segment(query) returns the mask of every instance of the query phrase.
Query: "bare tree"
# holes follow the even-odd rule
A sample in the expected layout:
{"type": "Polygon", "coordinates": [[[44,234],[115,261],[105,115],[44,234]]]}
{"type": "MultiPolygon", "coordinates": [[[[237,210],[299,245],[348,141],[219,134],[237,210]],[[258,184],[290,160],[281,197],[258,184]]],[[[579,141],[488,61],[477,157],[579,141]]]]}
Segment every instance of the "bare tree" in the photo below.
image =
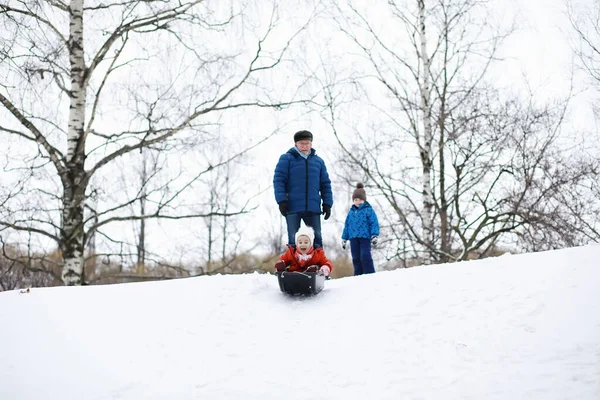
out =
{"type": "MultiPolygon", "coordinates": [[[[245,157],[237,160],[210,175],[209,180],[206,185],[210,190],[208,196],[209,202],[207,206],[215,215],[221,213],[219,217],[206,218],[204,221],[207,227],[206,246],[206,273],[239,272],[239,256],[243,254],[249,254],[257,245],[247,241],[258,233],[250,229],[244,228],[244,223],[240,218],[258,208],[255,201],[263,192],[254,193],[252,180],[235,180],[234,176],[245,175],[244,168],[247,168],[245,157]],[[240,245],[243,239],[247,240],[243,249],[240,245]],[[233,211],[235,210],[246,210],[242,213],[233,211]]],[[[261,269],[259,264],[254,267],[244,267],[245,272],[261,269]]]]}
{"type": "Polygon", "coordinates": [[[273,8],[270,19],[249,24],[245,19],[256,18],[261,14],[245,2],[228,5],[198,0],[167,2],[161,0],[127,1],[88,4],[83,0],[73,0],[68,2],[8,1],[0,5],[0,20],[6,45],[2,49],[0,101],[5,110],[0,125],[1,140],[27,149],[9,161],[13,168],[32,171],[37,175],[24,180],[10,176],[37,194],[28,201],[33,204],[29,212],[20,206],[10,215],[3,215],[0,225],[12,231],[38,235],[57,245],[62,257],[62,279],[65,285],[81,285],[84,280],[84,246],[93,233],[117,222],[204,217],[212,213],[204,211],[173,207],[185,191],[194,186],[203,174],[227,163],[252,146],[232,152],[215,163],[211,157],[206,157],[206,167],[189,176],[177,187],[155,192],[158,198],[151,200],[145,189],[129,198],[121,198],[114,203],[99,201],[93,216],[88,218],[84,212],[92,178],[113,183],[115,161],[147,148],[165,151],[199,143],[216,126],[220,126],[223,113],[250,107],[280,108],[309,100],[300,98],[298,88],[291,91],[274,90],[263,83],[271,71],[282,67],[292,40],[305,28],[302,24],[286,39],[276,30],[280,23],[277,6],[273,8]],[[136,201],[143,205],[143,212],[132,215],[126,212],[136,201]]]}
{"type": "Polygon", "coordinates": [[[11,290],[20,288],[57,285],[60,281],[60,275],[56,273],[56,257],[51,254],[33,254],[29,253],[27,248],[20,248],[14,245],[8,245],[0,233],[0,291],[11,290]]]}
{"type": "Polygon", "coordinates": [[[450,209],[454,215],[450,225],[452,234],[458,239],[460,252],[450,259],[464,259],[475,254],[482,255],[492,254],[498,243],[511,243],[514,249],[531,251],[579,245],[584,243],[594,235],[592,230],[579,222],[585,212],[581,205],[590,203],[589,182],[597,176],[597,160],[580,152],[585,148],[584,144],[570,138],[567,144],[562,131],[566,108],[564,101],[553,104],[536,104],[533,96],[526,100],[514,98],[506,102],[497,97],[484,102],[476,98],[477,107],[471,106],[469,114],[459,116],[458,120],[453,116],[451,125],[460,129],[449,129],[449,158],[453,171],[447,193],[452,202],[450,209]]]}
{"type": "MultiPolygon", "coordinates": [[[[570,0],[565,0],[566,14],[573,30],[575,35],[575,39],[572,43],[572,49],[578,61],[578,64],[585,73],[587,82],[591,82],[592,87],[596,90],[600,89],[600,5],[596,2],[574,2],[570,0]]],[[[594,103],[593,107],[597,117],[599,110],[594,103]]]]}
{"type": "MultiPolygon", "coordinates": [[[[347,92],[330,82],[324,87],[329,106],[324,117],[329,123],[343,150],[342,163],[346,165],[348,182],[358,168],[371,189],[385,201],[393,215],[386,227],[394,240],[390,243],[391,257],[406,260],[407,256],[425,263],[460,260],[489,254],[503,237],[507,241],[516,236],[524,248],[527,229],[539,232],[559,232],[558,226],[548,224],[556,213],[546,208],[550,202],[565,211],[566,194],[594,176],[593,160],[582,158],[576,163],[568,158],[582,148],[574,145],[566,151],[559,146],[568,99],[554,104],[541,104],[532,96],[505,95],[486,82],[488,71],[495,62],[498,48],[512,30],[510,26],[502,30],[493,27],[485,1],[463,0],[416,1],[388,3],[386,18],[375,21],[372,9],[349,1],[334,16],[341,30],[360,51],[363,69],[355,73],[347,92]],[[350,130],[355,132],[354,141],[344,140],[350,130]],[[367,99],[368,108],[356,100],[367,99]],[[348,115],[358,115],[353,124],[348,115]],[[384,89],[381,95],[374,87],[384,89]],[[405,29],[389,29],[389,25],[405,29]]],[[[553,245],[560,243],[577,243],[581,236],[576,240],[553,241],[553,245]]]]}
{"type": "MultiPolygon", "coordinates": [[[[152,172],[157,170],[157,159],[152,160],[150,155],[141,148],[141,164],[139,173],[140,183],[140,195],[138,201],[139,210],[137,214],[140,215],[146,215],[146,207],[148,199],[148,190],[147,183],[152,172]]],[[[137,251],[136,264],[136,273],[144,274],[146,271],[146,219],[140,219],[136,230],[137,240],[136,247],[137,251]]]]}

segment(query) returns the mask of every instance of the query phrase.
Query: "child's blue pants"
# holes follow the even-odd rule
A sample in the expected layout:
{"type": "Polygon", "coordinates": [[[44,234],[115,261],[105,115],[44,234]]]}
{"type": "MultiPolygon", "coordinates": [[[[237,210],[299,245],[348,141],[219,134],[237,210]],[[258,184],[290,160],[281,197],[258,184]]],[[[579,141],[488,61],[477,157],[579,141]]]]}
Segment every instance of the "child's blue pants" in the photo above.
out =
{"type": "Polygon", "coordinates": [[[351,250],[353,266],[354,266],[354,275],[359,275],[373,273],[375,272],[374,265],[371,253],[371,244],[370,239],[362,238],[355,238],[350,240],[351,250]]]}

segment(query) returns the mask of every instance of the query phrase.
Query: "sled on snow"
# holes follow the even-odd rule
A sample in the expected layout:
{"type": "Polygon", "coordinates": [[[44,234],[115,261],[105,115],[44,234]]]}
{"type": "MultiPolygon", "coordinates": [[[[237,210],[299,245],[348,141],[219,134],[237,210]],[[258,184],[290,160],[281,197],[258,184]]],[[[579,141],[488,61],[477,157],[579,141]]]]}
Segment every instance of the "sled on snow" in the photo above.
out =
{"type": "Polygon", "coordinates": [[[276,273],[278,278],[279,286],[282,292],[291,295],[317,295],[324,287],[325,277],[315,272],[297,272],[284,271],[276,273]]]}

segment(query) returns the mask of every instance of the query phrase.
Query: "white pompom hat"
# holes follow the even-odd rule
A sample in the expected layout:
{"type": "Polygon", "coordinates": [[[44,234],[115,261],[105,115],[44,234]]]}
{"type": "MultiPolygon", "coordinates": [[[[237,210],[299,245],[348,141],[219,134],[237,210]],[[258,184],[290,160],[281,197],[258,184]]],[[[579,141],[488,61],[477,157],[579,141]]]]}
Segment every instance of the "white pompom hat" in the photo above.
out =
{"type": "Polygon", "coordinates": [[[295,241],[296,245],[300,236],[306,236],[308,237],[310,242],[310,246],[313,246],[314,242],[314,236],[315,236],[313,228],[304,224],[303,220],[300,227],[298,230],[295,235],[295,241]]]}

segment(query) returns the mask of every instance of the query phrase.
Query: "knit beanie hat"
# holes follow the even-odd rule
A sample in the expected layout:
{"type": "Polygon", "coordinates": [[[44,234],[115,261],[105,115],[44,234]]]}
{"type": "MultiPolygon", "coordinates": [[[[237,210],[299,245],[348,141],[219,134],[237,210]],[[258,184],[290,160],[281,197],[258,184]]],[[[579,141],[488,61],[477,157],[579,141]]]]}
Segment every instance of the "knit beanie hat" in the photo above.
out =
{"type": "Polygon", "coordinates": [[[295,244],[297,244],[299,236],[306,236],[308,237],[310,242],[311,247],[314,243],[314,236],[315,236],[313,228],[304,224],[303,220],[302,223],[298,231],[296,232],[295,237],[295,244]]]}
{"type": "Polygon", "coordinates": [[[313,139],[313,134],[310,132],[306,130],[302,130],[297,132],[294,134],[294,143],[295,143],[302,140],[310,140],[312,143],[313,139]]]}
{"type": "Polygon", "coordinates": [[[364,185],[362,183],[358,183],[356,186],[356,188],[354,191],[352,196],[352,200],[357,199],[361,199],[364,201],[366,201],[366,193],[364,189],[364,185]]]}

